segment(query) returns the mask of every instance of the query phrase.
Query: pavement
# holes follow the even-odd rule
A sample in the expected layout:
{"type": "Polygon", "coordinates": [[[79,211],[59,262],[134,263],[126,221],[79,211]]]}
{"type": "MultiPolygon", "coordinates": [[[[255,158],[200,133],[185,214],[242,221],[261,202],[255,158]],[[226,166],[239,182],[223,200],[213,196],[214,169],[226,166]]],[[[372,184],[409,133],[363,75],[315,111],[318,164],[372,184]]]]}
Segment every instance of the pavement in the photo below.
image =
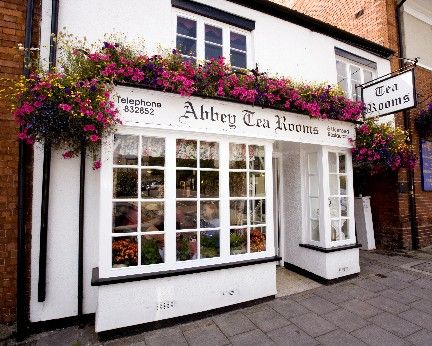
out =
{"type": "MultiPolygon", "coordinates": [[[[102,342],[94,331],[94,326],[90,324],[83,328],[73,327],[33,335],[19,345],[146,345],[150,346],[165,345],[305,345],[432,345],[432,249],[401,253],[360,251],[361,274],[356,278],[332,285],[305,285],[306,291],[278,297],[273,300],[224,313],[214,315],[191,322],[179,324],[158,330],[146,331],[102,342]]],[[[2,342],[8,346],[16,344],[12,338],[2,342]]]]}

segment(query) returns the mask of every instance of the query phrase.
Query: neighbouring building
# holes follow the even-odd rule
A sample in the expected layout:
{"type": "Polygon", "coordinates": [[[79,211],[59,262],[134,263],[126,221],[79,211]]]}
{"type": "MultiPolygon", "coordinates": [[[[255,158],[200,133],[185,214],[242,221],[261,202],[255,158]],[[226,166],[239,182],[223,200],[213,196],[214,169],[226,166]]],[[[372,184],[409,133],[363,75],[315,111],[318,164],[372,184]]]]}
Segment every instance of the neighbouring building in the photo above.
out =
{"type": "MultiPolygon", "coordinates": [[[[419,58],[416,69],[416,88],[418,100],[417,107],[408,111],[407,121],[402,113],[395,114],[395,124],[410,132],[413,145],[420,159],[421,154],[421,140],[415,126],[414,120],[420,111],[432,102],[432,2],[427,0],[402,0],[324,1],[292,0],[285,4],[296,10],[390,48],[396,52],[391,61],[392,71],[400,69],[400,57],[404,63],[409,63],[409,59],[419,58]],[[399,50],[398,27],[398,15],[401,45],[399,50]]],[[[413,247],[423,247],[432,245],[432,193],[423,189],[422,169],[420,160],[413,173],[413,194],[410,193],[410,178],[408,173],[403,171],[397,174],[369,178],[365,193],[371,195],[371,202],[377,246],[384,248],[392,248],[409,249],[413,247]]],[[[359,74],[347,74],[353,85],[362,83],[362,78],[356,78],[359,74]]],[[[371,68],[361,64],[356,66],[368,74],[371,68]]],[[[348,82],[345,88],[348,95],[353,92],[348,82]]]]}
{"type": "MultiPolygon", "coordinates": [[[[189,97],[131,86],[119,85],[114,98],[124,124],[102,144],[102,169],[93,171],[89,159],[86,170],[83,251],[83,290],[79,289],[79,197],[80,159],[63,160],[61,151],[52,152],[49,200],[47,249],[40,249],[43,166],[43,145],[35,145],[31,170],[32,177],[31,202],[30,250],[29,321],[34,323],[73,318],[79,313],[79,296],[84,314],[95,314],[97,332],[177,317],[276,295],[276,265],[286,266],[328,283],[360,272],[359,251],[355,233],[353,174],[350,137],[355,136],[355,123],[336,120],[321,120],[294,113],[211,98],[189,97]],[[138,260],[125,262],[114,258],[113,252],[125,245],[138,248],[138,260]],[[149,248],[158,261],[147,261],[149,248]],[[39,261],[45,250],[47,261],[39,261]],[[46,273],[46,280],[40,280],[40,273],[46,273]]],[[[234,67],[253,69],[258,64],[261,71],[311,82],[337,84],[340,74],[353,66],[366,65],[358,74],[362,82],[390,72],[391,49],[267,0],[248,1],[130,0],[126,5],[113,0],[60,0],[53,10],[51,1],[43,0],[41,6],[40,37],[41,57],[48,61],[52,22],[70,34],[95,42],[114,32],[124,33],[127,39],[144,38],[148,52],[157,54],[159,46],[171,49],[187,46],[193,60],[223,55],[234,67]]],[[[15,248],[13,231],[8,231],[8,247],[15,248]]]]}

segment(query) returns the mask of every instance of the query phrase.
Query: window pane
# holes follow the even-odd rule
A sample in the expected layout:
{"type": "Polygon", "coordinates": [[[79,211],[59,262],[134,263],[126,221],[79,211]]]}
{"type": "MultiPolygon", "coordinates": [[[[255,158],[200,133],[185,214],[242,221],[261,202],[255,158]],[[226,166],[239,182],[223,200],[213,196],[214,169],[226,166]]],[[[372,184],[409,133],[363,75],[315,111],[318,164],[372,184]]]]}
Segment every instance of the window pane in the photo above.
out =
{"type": "Polygon", "coordinates": [[[265,251],[266,249],[266,227],[255,227],[250,230],[250,252],[258,252],[265,251]]]}
{"type": "Polygon", "coordinates": [[[176,206],[176,229],[197,229],[197,202],[193,201],[177,201],[176,206]]]}
{"type": "Polygon", "coordinates": [[[177,233],[176,238],[176,257],[177,261],[181,261],[197,259],[197,232],[183,232],[181,233],[177,233]]]}
{"type": "Polygon", "coordinates": [[[214,26],[208,25],[206,23],[205,28],[205,41],[214,42],[212,43],[222,44],[222,29],[214,26]]]}
{"type": "Polygon", "coordinates": [[[205,43],[205,59],[208,60],[214,58],[216,59],[222,56],[223,56],[222,47],[223,46],[212,45],[214,44],[209,43],[205,43]]]}
{"type": "Polygon", "coordinates": [[[114,137],[114,145],[113,164],[124,165],[138,165],[138,136],[120,135],[116,134],[114,137]]]}
{"type": "Polygon", "coordinates": [[[318,175],[313,175],[309,176],[309,195],[312,197],[318,197],[319,195],[319,180],[318,175]]]}
{"type": "Polygon", "coordinates": [[[370,82],[373,78],[373,76],[372,72],[367,70],[363,70],[364,76],[364,83],[370,82]]]}
{"type": "Polygon", "coordinates": [[[142,137],[142,151],[141,166],[164,166],[165,160],[165,141],[163,138],[147,137],[142,137]]]}
{"type": "Polygon", "coordinates": [[[337,75],[342,77],[346,78],[346,64],[344,62],[340,61],[336,61],[337,75]]]}
{"type": "Polygon", "coordinates": [[[164,261],[164,235],[145,235],[141,237],[141,264],[144,265],[163,263],[164,261]]]}
{"type": "Polygon", "coordinates": [[[143,202],[141,206],[141,232],[150,231],[150,232],[157,231],[164,231],[164,202],[143,202]]]}
{"type": "Polygon", "coordinates": [[[230,224],[233,226],[239,226],[246,225],[247,223],[247,201],[245,200],[237,200],[235,201],[230,201],[230,224]]]}
{"type": "Polygon", "coordinates": [[[348,209],[348,198],[346,197],[341,197],[340,200],[340,202],[341,216],[349,216],[347,215],[348,209]]]}
{"type": "Polygon", "coordinates": [[[308,166],[309,172],[309,174],[316,174],[318,173],[317,166],[317,153],[311,153],[309,154],[308,155],[308,162],[309,168],[308,166]]]}
{"type": "Polygon", "coordinates": [[[196,56],[196,40],[194,39],[187,38],[185,37],[177,36],[176,43],[176,47],[182,54],[187,55],[196,56]]]}
{"type": "Polygon", "coordinates": [[[249,193],[250,197],[265,197],[265,173],[261,173],[253,172],[250,175],[249,188],[250,186],[249,193]]]}
{"type": "Polygon", "coordinates": [[[246,145],[242,144],[238,144],[230,143],[229,147],[230,153],[230,157],[229,168],[232,169],[246,169],[246,145]]]}
{"type": "Polygon", "coordinates": [[[337,197],[330,197],[329,199],[330,217],[333,218],[338,218],[339,216],[339,198],[337,197]]]}
{"type": "Polygon", "coordinates": [[[320,240],[319,227],[319,220],[310,220],[311,224],[311,239],[315,241],[319,241],[320,240]]]}
{"type": "Polygon", "coordinates": [[[164,198],[164,170],[150,169],[143,169],[141,177],[141,194],[142,198],[164,198]]]}
{"type": "Polygon", "coordinates": [[[250,220],[250,224],[263,224],[266,222],[265,207],[265,200],[251,200],[249,201],[250,220]]]}
{"type": "Polygon", "coordinates": [[[210,231],[200,232],[200,258],[208,258],[219,257],[219,231],[213,230],[210,231]]]}
{"type": "Polygon", "coordinates": [[[113,171],[113,198],[137,198],[138,194],[138,169],[114,168],[113,171]]]}
{"type": "Polygon", "coordinates": [[[309,199],[310,203],[310,218],[317,219],[319,218],[319,198],[311,198],[309,199]]]}
{"type": "Polygon", "coordinates": [[[346,159],[346,155],[344,154],[340,154],[338,155],[339,157],[339,171],[340,173],[344,173],[346,172],[345,169],[346,169],[345,165],[346,159]]]}
{"type": "Polygon", "coordinates": [[[339,195],[338,182],[338,175],[334,174],[330,174],[329,177],[329,183],[330,191],[330,195],[339,195]]]}
{"type": "Polygon", "coordinates": [[[216,228],[220,227],[219,208],[219,202],[217,201],[203,201],[205,202],[201,202],[200,213],[200,227],[203,228],[216,228]]]}
{"type": "Polygon", "coordinates": [[[219,172],[217,171],[201,171],[200,174],[200,197],[205,198],[218,198],[219,196],[219,172]]]}
{"type": "Polygon", "coordinates": [[[176,196],[179,198],[197,198],[197,170],[177,170],[176,175],[176,196]]]}
{"type": "Polygon", "coordinates": [[[219,144],[215,142],[207,142],[201,141],[200,144],[200,167],[203,168],[219,168],[219,144]]]}
{"type": "Polygon", "coordinates": [[[341,175],[340,177],[339,175],[340,187],[340,195],[347,195],[347,177],[345,175],[341,175]]]}
{"type": "Polygon", "coordinates": [[[240,68],[246,68],[247,66],[246,53],[231,50],[230,55],[230,61],[232,66],[240,68]]]}
{"type": "Polygon", "coordinates": [[[357,82],[357,84],[361,84],[361,75],[360,68],[352,65],[350,65],[350,70],[351,80],[353,80],[357,82]]]}
{"type": "Polygon", "coordinates": [[[351,89],[352,99],[355,100],[359,99],[359,95],[360,91],[359,92],[358,86],[360,83],[352,80],[351,83],[351,89]]]}
{"type": "Polygon", "coordinates": [[[265,151],[264,146],[250,145],[249,148],[249,168],[255,170],[264,170],[265,168],[265,151]]]}
{"type": "Polygon", "coordinates": [[[238,50],[246,51],[246,36],[244,35],[233,32],[230,32],[230,44],[231,48],[240,49],[238,50]]]}
{"type": "Polygon", "coordinates": [[[346,65],[344,62],[338,61],[336,62],[337,72],[337,81],[340,88],[344,91],[347,96],[348,93],[348,87],[347,78],[346,65]]]}
{"type": "Polygon", "coordinates": [[[137,203],[127,202],[113,202],[112,233],[119,233],[136,232],[137,230],[138,212],[138,208],[137,203]]]}
{"type": "Polygon", "coordinates": [[[339,220],[332,220],[331,223],[331,241],[335,241],[340,240],[340,233],[339,224],[339,220]]]}
{"type": "Polygon", "coordinates": [[[230,232],[230,254],[232,255],[243,254],[247,252],[247,231],[246,227],[241,229],[231,229],[230,232]]]}
{"type": "Polygon", "coordinates": [[[328,153],[329,171],[331,173],[337,173],[337,168],[336,153],[332,152],[330,152],[328,153]]]}
{"type": "Polygon", "coordinates": [[[349,225],[349,220],[347,219],[341,219],[341,239],[348,239],[349,237],[349,229],[348,231],[349,225]]]}
{"type": "Polygon", "coordinates": [[[247,185],[246,177],[246,173],[244,172],[230,172],[229,175],[229,179],[230,197],[246,197],[247,195],[246,185],[247,185]]]}
{"type": "Polygon", "coordinates": [[[179,17],[177,17],[177,33],[180,34],[192,37],[196,37],[196,30],[197,24],[196,26],[196,21],[190,19],[179,17]]]}
{"type": "Polygon", "coordinates": [[[197,167],[197,142],[192,140],[177,139],[176,144],[176,163],[177,167],[197,167]]]}
{"type": "Polygon", "coordinates": [[[115,268],[132,266],[136,266],[138,263],[138,246],[136,237],[116,237],[112,239],[112,267],[115,268]]]}

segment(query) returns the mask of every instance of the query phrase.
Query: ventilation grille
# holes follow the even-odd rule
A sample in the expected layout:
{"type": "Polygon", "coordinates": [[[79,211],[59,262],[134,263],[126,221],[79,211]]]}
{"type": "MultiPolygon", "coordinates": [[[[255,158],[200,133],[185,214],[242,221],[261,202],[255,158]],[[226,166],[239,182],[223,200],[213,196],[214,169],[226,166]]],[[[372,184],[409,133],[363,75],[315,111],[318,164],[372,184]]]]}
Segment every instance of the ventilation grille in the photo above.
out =
{"type": "Polygon", "coordinates": [[[166,310],[171,309],[174,307],[174,301],[165,301],[157,304],[156,309],[158,311],[166,310]]]}

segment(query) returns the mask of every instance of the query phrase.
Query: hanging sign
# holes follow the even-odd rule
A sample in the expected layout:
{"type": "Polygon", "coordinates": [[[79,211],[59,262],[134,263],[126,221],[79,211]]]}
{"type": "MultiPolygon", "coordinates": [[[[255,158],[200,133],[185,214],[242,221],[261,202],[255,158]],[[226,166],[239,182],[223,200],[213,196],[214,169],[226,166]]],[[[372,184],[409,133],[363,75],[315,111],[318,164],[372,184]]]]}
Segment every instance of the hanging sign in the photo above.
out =
{"type": "Polygon", "coordinates": [[[432,191],[432,142],[430,141],[422,140],[421,143],[421,161],[420,159],[421,167],[422,187],[424,191],[432,191]]]}
{"type": "Polygon", "coordinates": [[[375,82],[370,82],[361,87],[362,100],[365,104],[366,108],[366,117],[372,117],[381,116],[412,108],[416,106],[416,99],[415,84],[414,67],[412,69],[384,79],[379,79],[375,82]]]}
{"type": "Polygon", "coordinates": [[[181,131],[191,131],[204,133],[221,134],[266,139],[277,140],[352,148],[350,140],[355,138],[355,124],[347,122],[334,120],[323,120],[289,112],[209,98],[204,98],[195,96],[187,97],[172,93],[125,86],[116,86],[113,98],[124,126],[147,127],[181,131]]]}

